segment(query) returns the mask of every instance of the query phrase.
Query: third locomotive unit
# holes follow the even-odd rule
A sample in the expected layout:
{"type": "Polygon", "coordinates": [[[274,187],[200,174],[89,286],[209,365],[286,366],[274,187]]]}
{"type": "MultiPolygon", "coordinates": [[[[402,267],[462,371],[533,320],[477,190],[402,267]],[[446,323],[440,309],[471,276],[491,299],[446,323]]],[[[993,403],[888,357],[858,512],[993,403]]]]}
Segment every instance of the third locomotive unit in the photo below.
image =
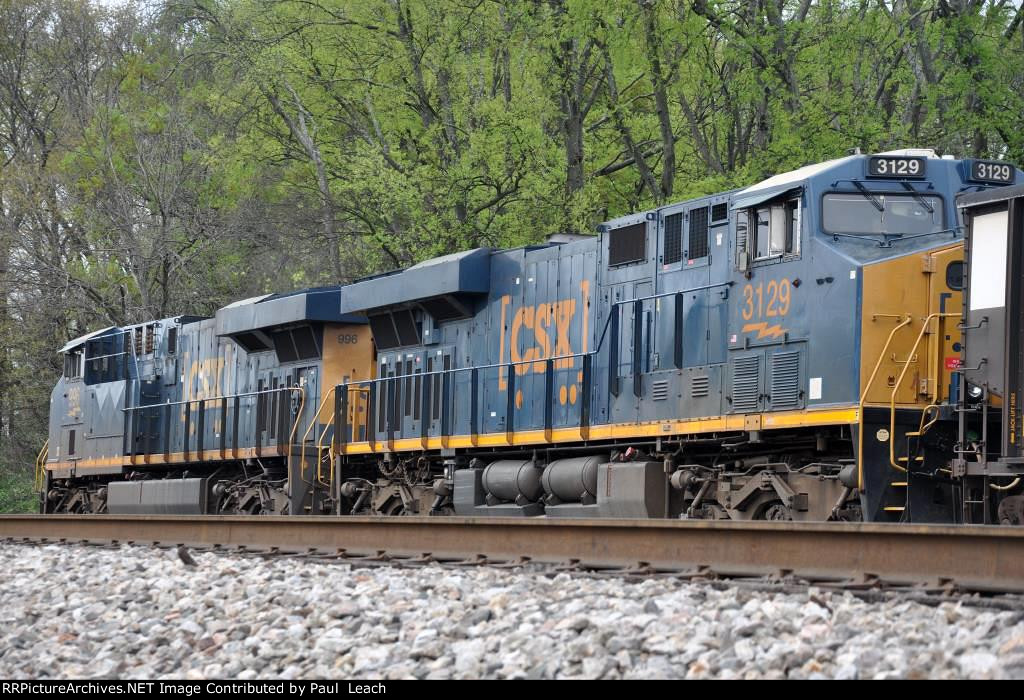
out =
{"type": "Polygon", "coordinates": [[[925,149],[827,160],[750,186],[623,217],[600,226],[597,236],[554,236],[545,243],[511,250],[475,249],[346,285],[243,300],[219,310],[213,318],[182,316],[88,333],[63,347],[65,372],[52,393],[49,445],[38,460],[43,512],[348,514],[757,519],[1020,523],[1024,512],[1018,391],[1024,390],[1021,354],[1022,262],[1021,171],[1005,162],[943,158],[925,149]]]}

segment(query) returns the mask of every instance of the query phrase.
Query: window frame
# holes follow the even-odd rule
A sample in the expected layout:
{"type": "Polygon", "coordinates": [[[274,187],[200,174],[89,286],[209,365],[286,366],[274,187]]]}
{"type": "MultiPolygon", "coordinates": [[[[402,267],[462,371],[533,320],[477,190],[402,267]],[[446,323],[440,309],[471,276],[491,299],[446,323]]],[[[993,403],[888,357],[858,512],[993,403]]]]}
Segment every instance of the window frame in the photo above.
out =
{"type": "Polygon", "coordinates": [[[736,211],[732,224],[735,230],[736,252],[735,261],[737,270],[746,270],[753,266],[798,259],[802,256],[803,243],[804,215],[802,214],[803,192],[799,194],[770,200],[736,211]],[[757,217],[759,211],[764,211],[767,216],[768,235],[766,252],[763,256],[758,251],[760,240],[758,233],[759,226],[757,217]],[[781,250],[774,247],[778,242],[773,237],[772,209],[781,208],[783,218],[781,238],[781,250]],[[746,233],[743,246],[740,247],[739,226],[745,218],[746,233]]]}
{"type": "Polygon", "coordinates": [[[76,349],[64,353],[65,360],[64,365],[64,378],[70,380],[83,380],[83,361],[85,353],[84,345],[76,349]],[[69,369],[73,363],[72,374],[68,374],[69,369]]]}

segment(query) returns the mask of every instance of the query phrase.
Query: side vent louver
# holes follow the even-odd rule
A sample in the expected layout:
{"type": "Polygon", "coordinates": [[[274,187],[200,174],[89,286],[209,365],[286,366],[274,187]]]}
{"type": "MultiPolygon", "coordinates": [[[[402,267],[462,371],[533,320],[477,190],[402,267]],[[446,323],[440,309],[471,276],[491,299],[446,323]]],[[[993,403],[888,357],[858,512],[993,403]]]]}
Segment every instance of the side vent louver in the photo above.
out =
{"type": "Polygon", "coordinates": [[[653,382],[651,386],[651,392],[652,400],[657,401],[662,401],[668,399],[668,380],[659,381],[653,382]]]}
{"type": "Polygon", "coordinates": [[[709,396],[709,390],[710,382],[708,376],[693,376],[691,379],[691,389],[690,394],[691,398],[703,398],[709,396]]]}
{"type": "Polygon", "coordinates": [[[690,211],[687,251],[687,258],[691,260],[707,257],[709,249],[708,242],[708,207],[702,207],[690,211]]]}
{"type": "Polygon", "coordinates": [[[732,410],[737,413],[754,412],[758,410],[760,401],[759,393],[760,377],[760,357],[755,355],[736,359],[732,366],[732,410]]]}
{"type": "Polygon", "coordinates": [[[772,409],[800,408],[800,352],[784,352],[771,355],[771,386],[770,391],[772,409]]]}
{"type": "Polygon", "coordinates": [[[631,263],[642,262],[646,257],[646,222],[631,225],[612,230],[607,233],[609,250],[608,265],[611,267],[631,263]]]}
{"type": "Polygon", "coordinates": [[[682,223],[683,213],[678,213],[666,216],[664,229],[665,233],[664,245],[663,264],[679,263],[682,258],[682,223]]]}

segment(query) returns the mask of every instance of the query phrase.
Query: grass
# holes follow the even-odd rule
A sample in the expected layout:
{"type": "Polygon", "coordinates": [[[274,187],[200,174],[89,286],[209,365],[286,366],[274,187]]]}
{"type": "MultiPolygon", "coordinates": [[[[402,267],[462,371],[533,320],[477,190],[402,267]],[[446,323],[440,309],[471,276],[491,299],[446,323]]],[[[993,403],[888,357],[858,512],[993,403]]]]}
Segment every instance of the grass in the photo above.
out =
{"type": "Polygon", "coordinates": [[[33,478],[31,473],[14,473],[6,471],[0,471],[0,513],[31,513],[38,512],[38,497],[33,488],[33,478]]]}

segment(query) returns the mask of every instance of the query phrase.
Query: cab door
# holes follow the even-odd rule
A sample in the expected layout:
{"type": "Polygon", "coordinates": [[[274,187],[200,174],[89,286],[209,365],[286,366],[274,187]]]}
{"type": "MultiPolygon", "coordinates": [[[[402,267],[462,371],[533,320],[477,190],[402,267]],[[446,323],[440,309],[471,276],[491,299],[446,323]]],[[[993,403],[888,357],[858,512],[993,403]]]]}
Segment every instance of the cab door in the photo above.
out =
{"type": "Polygon", "coordinates": [[[963,308],[962,292],[964,277],[964,261],[963,246],[959,244],[952,247],[934,252],[927,256],[925,264],[930,273],[929,286],[929,315],[935,315],[934,327],[936,332],[928,336],[929,346],[928,376],[921,384],[921,391],[929,396],[932,403],[939,403],[950,396],[952,374],[960,367],[961,345],[960,315],[947,316],[943,314],[959,314],[963,308]]]}

